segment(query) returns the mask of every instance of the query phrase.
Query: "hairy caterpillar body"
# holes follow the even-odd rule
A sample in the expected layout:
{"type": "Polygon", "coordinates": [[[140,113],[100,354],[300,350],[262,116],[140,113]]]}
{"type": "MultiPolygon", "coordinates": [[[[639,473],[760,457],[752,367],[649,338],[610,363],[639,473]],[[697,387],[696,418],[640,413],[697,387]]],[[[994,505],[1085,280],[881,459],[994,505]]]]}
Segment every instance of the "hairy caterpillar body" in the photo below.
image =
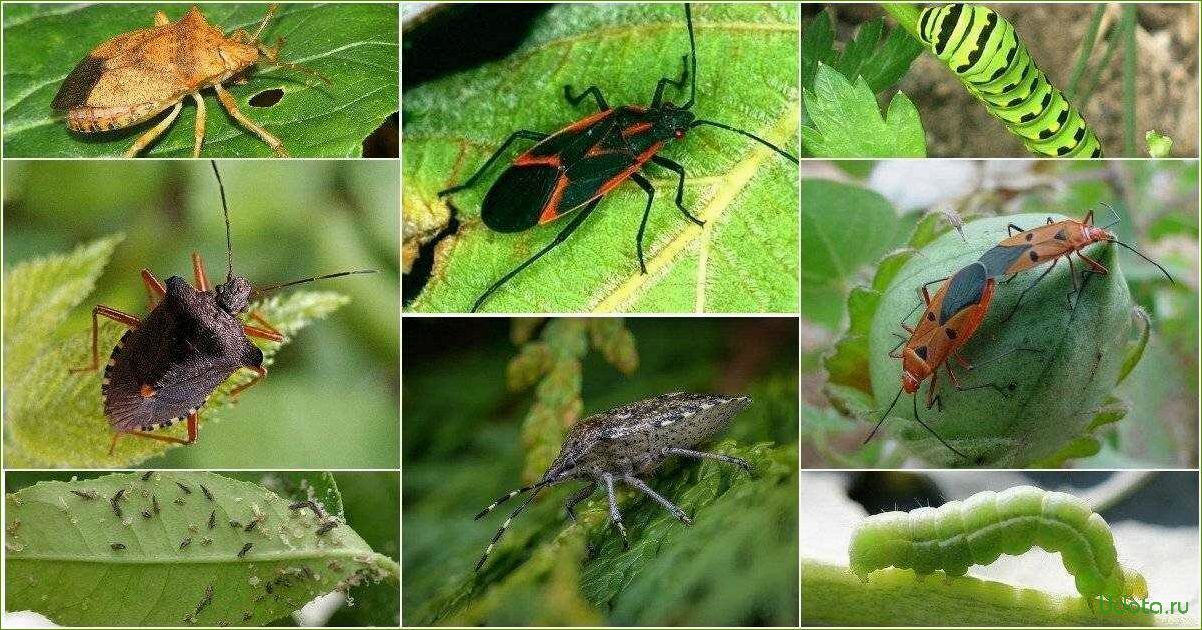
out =
{"type": "Polygon", "coordinates": [[[1033,153],[1059,157],[1102,157],[1101,145],[1080,114],[1037,66],[1025,46],[1018,39],[1013,25],[989,8],[978,5],[951,4],[926,8],[921,13],[918,24],[919,39],[957,75],[971,93],[984,103],[989,112],[1004,123],[1033,153]]]}
{"type": "Polygon", "coordinates": [[[921,508],[908,512],[889,512],[867,517],[854,532],[849,550],[851,571],[866,581],[871,572],[891,566],[913,570],[922,576],[940,569],[950,576],[964,576],[970,565],[990,565],[1002,554],[1019,556],[1034,547],[1061,554],[1065,569],[1074,577],[1077,590],[1088,599],[1101,595],[1114,599],[1125,597],[1146,598],[1148,593],[1143,575],[1119,565],[1113,537],[1105,520],[1080,499],[1066,493],[1045,491],[1031,486],[1018,486],[999,492],[986,491],[976,494],[963,501],[951,501],[937,508],[921,508]]]}

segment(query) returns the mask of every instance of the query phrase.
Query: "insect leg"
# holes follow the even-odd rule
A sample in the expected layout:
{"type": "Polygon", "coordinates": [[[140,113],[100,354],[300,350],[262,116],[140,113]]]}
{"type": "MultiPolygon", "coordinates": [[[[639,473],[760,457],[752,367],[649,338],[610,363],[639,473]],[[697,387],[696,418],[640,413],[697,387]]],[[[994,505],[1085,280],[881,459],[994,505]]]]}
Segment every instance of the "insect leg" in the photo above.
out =
{"type": "Polygon", "coordinates": [[[96,305],[92,312],[92,360],[89,366],[69,369],[69,373],[76,373],[96,370],[99,366],[98,341],[98,315],[106,317],[131,328],[135,328],[140,324],[140,320],[136,317],[103,305],[96,305]]]}
{"type": "Polygon", "coordinates": [[[661,104],[663,97],[663,93],[667,85],[672,85],[680,89],[684,88],[689,75],[688,65],[689,59],[687,54],[682,57],[682,71],[679,79],[661,78],[657,83],[653,98],[650,107],[655,108],[661,104]]]}
{"type": "Polygon", "coordinates": [[[289,157],[288,153],[279,139],[246,116],[240,111],[233,97],[219,83],[215,83],[213,87],[220,101],[232,118],[257,136],[271,148],[276,157],[289,157]]]}
{"type": "Polygon", "coordinates": [[[175,104],[168,115],[162,120],[140,136],[135,142],[122,156],[128,158],[134,157],[162,134],[173,122],[182,108],[182,101],[175,103],[175,104]]]}
{"type": "Polygon", "coordinates": [[[647,223],[649,218],[654,197],[654,188],[647,179],[638,173],[631,174],[631,180],[642,188],[647,195],[647,204],[644,211],[636,237],[636,250],[642,274],[646,274],[647,270],[644,259],[643,248],[643,239],[647,223]]]}
{"type": "Polygon", "coordinates": [[[661,453],[666,456],[673,455],[698,459],[711,459],[738,466],[749,473],[751,472],[751,467],[748,462],[740,458],[719,454],[673,447],[665,447],[661,449],[661,453]]]}
{"type": "Polygon", "coordinates": [[[1060,258],[1055,258],[1050,266],[1023,289],[1010,312],[1000,323],[1005,323],[1016,313],[1021,302],[1027,293],[1054,269],[1060,258]]]}
{"type": "Polygon", "coordinates": [[[444,189],[437,194],[438,197],[443,197],[473,186],[483,175],[501,156],[514,141],[521,139],[535,141],[540,141],[550,136],[549,134],[527,130],[518,130],[511,134],[491,156],[464,183],[444,189]]]}
{"type": "Polygon", "coordinates": [[[947,448],[960,457],[965,460],[969,459],[968,457],[953,447],[928,425],[924,422],[923,422],[918,414],[917,401],[917,396],[913,397],[914,405],[914,420],[917,422],[942,444],[947,448]]]}
{"type": "Polygon", "coordinates": [[[1025,231],[1023,228],[1019,227],[1012,223],[1007,226],[1008,237],[1013,236],[1014,232],[1020,232],[1020,233],[1025,231]]]}
{"type": "Polygon", "coordinates": [[[623,539],[623,550],[629,550],[629,543],[627,533],[617,506],[616,498],[613,487],[614,477],[608,473],[603,473],[602,478],[607,493],[610,517],[623,539]]]}
{"type": "Polygon", "coordinates": [[[283,340],[284,335],[270,323],[256,310],[250,312],[249,317],[260,325],[258,326],[243,325],[244,333],[250,336],[279,342],[283,340]]]}
{"type": "Polygon", "coordinates": [[[471,308],[471,312],[476,312],[489,296],[532,263],[536,261],[556,246],[566,240],[593,211],[601,200],[599,197],[580,210],[578,215],[546,246],[493,284],[479,297],[471,308]]]}
{"type": "Polygon", "coordinates": [[[675,198],[675,203],[679,210],[691,221],[699,226],[703,226],[705,222],[694,216],[683,204],[683,197],[686,173],[683,166],[669,159],[658,156],[652,156],[651,161],[657,165],[674,172],[678,175],[678,183],[675,198]]]}
{"type": "Polygon", "coordinates": [[[577,106],[587,96],[592,95],[599,109],[603,111],[610,109],[598,86],[593,85],[577,95],[572,95],[572,89],[570,85],[564,85],[564,98],[573,106],[577,106]]]}
{"type": "Polygon", "coordinates": [[[205,134],[206,118],[206,112],[203,99],[198,92],[193,92],[191,96],[196,106],[196,111],[194,127],[194,147],[192,155],[193,158],[199,158],[205,134]]]}
{"type": "Polygon", "coordinates": [[[212,287],[205,270],[203,261],[198,252],[193,252],[191,257],[194,274],[194,283],[197,290],[203,292],[211,291],[212,287]]]}
{"type": "Polygon", "coordinates": [[[110,444],[108,455],[112,456],[117,442],[120,437],[124,435],[136,436],[159,441],[184,445],[189,445],[195,442],[198,432],[198,418],[197,411],[193,410],[188,412],[187,421],[188,438],[184,439],[172,436],[162,435],[140,431],[119,431],[115,433],[110,444]]]}
{"type": "Polygon", "coordinates": [[[152,311],[165,296],[166,290],[163,284],[149,270],[145,268],[141,270],[141,275],[144,285],[147,290],[149,301],[149,307],[152,311]]]}
{"type": "MultiPolygon", "coordinates": [[[[587,499],[595,492],[597,485],[594,480],[586,486],[569,496],[565,503],[565,511],[572,521],[575,522],[577,518],[573,508],[579,503],[587,499]]],[[[509,494],[501,499],[502,501],[508,498],[509,494]]]]}
{"type": "Polygon", "coordinates": [[[685,513],[682,509],[672,503],[667,499],[656,492],[644,482],[636,477],[627,475],[622,478],[625,483],[642,492],[666,509],[676,518],[686,525],[691,526],[693,522],[685,513]]]}
{"type": "Polygon", "coordinates": [[[515,518],[528,507],[544,486],[545,485],[536,485],[533,489],[533,491],[521,505],[511,512],[498,530],[475,566],[475,571],[479,571],[482,566],[492,551],[495,545],[508,528],[514,518],[515,518]]]}
{"type": "Polygon", "coordinates": [[[236,398],[240,393],[261,381],[267,374],[267,370],[261,366],[242,366],[253,371],[257,374],[251,380],[232,389],[230,393],[230,398],[236,398]]]}

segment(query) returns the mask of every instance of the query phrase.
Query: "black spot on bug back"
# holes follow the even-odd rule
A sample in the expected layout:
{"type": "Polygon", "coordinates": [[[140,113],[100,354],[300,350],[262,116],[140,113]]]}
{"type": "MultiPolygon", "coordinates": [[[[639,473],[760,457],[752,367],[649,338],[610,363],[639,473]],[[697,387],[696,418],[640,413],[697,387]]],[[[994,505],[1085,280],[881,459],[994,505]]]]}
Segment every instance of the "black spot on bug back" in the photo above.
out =
{"type": "Polygon", "coordinates": [[[62,111],[67,110],[85,105],[92,91],[105,71],[105,63],[103,59],[86,56],[64,80],[54,98],[51,104],[54,109],[62,111]]]}
{"type": "Polygon", "coordinates": [[[915,353],[923,360],[927,360],[928,353],[927,346],[920,346],[915,349],[915,353]]]}
{"type": "Polygon", "coordinates": [[[1060,228],[1054,236],[1054,239],[1064,241],[1068,239],[1067,230],[1064,228],[1060,228]]]}

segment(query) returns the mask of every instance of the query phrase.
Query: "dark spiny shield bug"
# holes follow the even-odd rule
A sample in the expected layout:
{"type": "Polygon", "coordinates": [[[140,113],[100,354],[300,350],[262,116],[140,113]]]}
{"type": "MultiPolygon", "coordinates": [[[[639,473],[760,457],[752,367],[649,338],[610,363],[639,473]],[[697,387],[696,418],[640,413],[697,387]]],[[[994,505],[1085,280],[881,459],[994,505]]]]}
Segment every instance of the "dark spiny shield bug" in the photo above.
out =
{"type": "Polygon", "coordinates": [[[671,171],[678,176],[675,204],[688,220],[703,225],[682,203],[686,173],[681,164],[656,154],[670,141],[683,139],[690,129],[703,125],[729,130],[758,142],[796,164],[799,159],[754,134],[719,122],[698,119],[691,110],[696,100],[696,50],[690,6],[684,5],[691,54],[682,57],[683,70],[679,79],[659,78],[650,105],[611,108],[596,85],[574,95],[571,85],[564,85],[564,96],[573,107],[591,95],[600,111],[551,134],[521,129],[510,135],[476,172],[463,183],[438,192],[440,198],[475,185],[515,140],[537,141],[536,145],[516,158],[487,191],[481,207],[481,218],[486,227],[501,233],[519,232],[550,222],[574,211],[578,213],[550,243],[494,283],[476,300],[471,309],[474,313],[493,292],[569,237],[593,211],[607,193],[628,179],[640,186],[648,196],[635,242],[641,271],[647,273],[643,252],[643,238],[654,197],[654,187],[641,172],[649,162],[671,171]],[[667,85],[683,89],[689,80],[689,100],[679,106],[663,99],[667,85]]]}
{"type": "Polygon", "coordinates": [[[528,507],[542,489],[570,480],[582,480],[588,484],[568,498],[565,507],[568,516],[575,520],[574,506],[592,495],[600,485],[607,494],[610,518],[622,537],[624,547],[629,545],[614,491],[614,482],[620,482],[647,495],[688,526],[693,522],[681,509],[647,485],[640,477],[649,474],[669,456],[712,459],[736,465],[750,472],[750,465],[740,458],[692,450],[724,429],[733,417],[751,403],[750,397],[677,392],[645,399],[590,416],[573,427],[567,436],[559,454],[539,480],[532,484],[506,493],[474,517],[478,520],[506,501],[524,492],[531,491],[529,497],[509,515],[493,538],[475,567],[478,572],[514,518],[528,507]]]}
{"type": "Polygon", "coordinates": [[[227,280],[212,288],[198,253],[192,253],[195,288],[177,275],[162,283],[146,268],[140,272],[150,296],[152,311],[143,319],[104,305],[96,305],[92,312],[92,364],[70,370],[74,372],[96,371],[99,366],[98,339],[99,315],[130,327],[116,345],[105,368],[101,388],[105,415],[115,432],[109,454],[123,433],[174,443],[193,444],[197,435],[197,414],[210,395],[238,369],[249,369],[257,376],[229,392],[232,399],[267,375],[262,351],[251,341],[251,337],[279,342],[285,337],[253,309],[248,316],[256,325],[243,323],[238,317],[249,310],[252,301],[271,291],[311,281],[374,272],[370,270],[347,271],[297,280],[254,289],[248,280],[233,273],[230,227],[225,191],[215,162],[210,163],[217,178],[225,220],[227,248],[227,280]],[[187,420],[187,439],[150,433],[152,430],[170,427],[176,420],[187,420]]]}
{"type": "Polygon", "coordinates": [[[252,35],[240,29],[228,37],[208,23],[195,6],[173,24],[161,10],[155,14],[153,27],[125,33],[102,43],[92,50],[64,80],[52,102],[52,108],[66,113],[68,129],[87,134],[124,128],[144,122],[170,108],[167,115],[137,139],[123,156],[134,157],[168,129],[181,110],[184,98],[191,97],[196,106],[193,158],[199,156],[205,133],[205,105],[199,91],[211,87],[231,118],[265,142],[279,158],[289,156],[281,141],[240,111],[234,99],[222,86],[259,62],[307,72],[328,83],[328,79],[313,70],[278,60],[277,54],[283,40],[268,48],[259,39],[277,7],[273,3],[252,35]]]}

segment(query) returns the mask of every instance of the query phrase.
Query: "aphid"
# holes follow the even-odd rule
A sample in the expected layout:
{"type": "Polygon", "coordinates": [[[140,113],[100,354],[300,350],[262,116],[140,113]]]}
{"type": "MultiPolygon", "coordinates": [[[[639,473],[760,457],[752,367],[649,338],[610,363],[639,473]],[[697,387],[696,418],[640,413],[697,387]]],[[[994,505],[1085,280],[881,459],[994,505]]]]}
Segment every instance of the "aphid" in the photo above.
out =
{"type": "Polygon", "coordinates": [[[228,525],[232,528],[241,528],[242,524],[238,521],[234,520],[230,520],[228,525]]]}
{"type": "Polygon", "coordinates": [[[191,545],[192,539],[191,537],[186,537],[180,542],[179,549],[182,550],[191,545]]]}
{"type": "Polygon", "coordinates": [[[86,134],[125,128],[148,120],[170,108],[166,116],[138,138],[123,157],[134,157],[170,127],[182,108],[184,98],[191,97],[196,106],[193,157],[199,157],[205,133],[206,114],[201,90],[212,87],[222,105],[233,119],[268,145],[277,157],[289,156],[281,141],[241,112],[223,84],[242,74],[254,64],[264,62],[274,66],[306,72],[329,84],[329,80],[316,71],[279,60],[278,52],[283,42],[281,37],[273,47],[266,47],[259,39],[277,7],[272,4],[252,36],[240,29],[228,37],[208,23],[195,6],[173,24],[161,10],[154,14],[154,27],[129,32],[106,41],[92,50],[64,80],[52,102],[54,110],[66,112],[68,129],[86,134]]]}
{"type": "Polygon", "coordinates": [[[185,505],[185,500],[181,497],[176,497],[173,499],[173,503],[179,506],[181,506],[185,505]]]}
{"type": "Polygon", "coordinates": [[[477,521],[506,501],[524,492],[531,491],[527,499],[509,515],[492,539],[474,569],[479,570],[515,517],[525,510],[542,489],[570,480],[581,480],[589,484],[569,497],[565,506],[567,513],[574,518],[573,507],[593,494],[599,485],[603,487],[608,498],[610,519],[622,537],[624,547],[628,547],[627,533],[617,506],[614,483],[619,481],[645,494],[686,525],[693,523],[684,511],[656,492],[638,476],[649,474],[667,458],[673,456],[716,460],[750,470],[750,465],[740,458],[691,449],[725,429],[732,418],[750,404],[750,397],[676,392],[652,397],[596,414],[582,420],[570,430],[558,456],[538,481],[502,496],[475,516],[477,521]]]}
{"type": "Polygon", "coordinates": [[[249,611],[244,611],[241,617],[242,621],[249,621],[253,616],[253,614],[249,611]]]}
{"type": "Polygon", "coordinates": [[[144,482],[149,480],[154,473],[154,470],[148,470],[141,476],[141,480],[144,482]]]}
{"type": "Polygon", "coordinates": [[[316,532],[316,535],[320,536],[327,533],[333,529],[338,526],[338,522],[332,520],[324,523],[320,526],[316,532]]]}
{"type": "Polygon", "coordinates": [[[71,490],[70,492],[75,495],[86,500],[94,500],[98,498],[98,493],[92,490],[81,491],[79,490],[71,490]]]}
{"type": "Polygon", "coordinates": [[[211,584],[205,587],[202,599],[198,603],[194,613],[197,617],[208,606],[212,603],[214,592],[214,586],[211,584]]]}
{"type": "Polygon", "coordinates": [[[1072,258],[1074,253],[1089,266],[1082,274],[1082,280],[1089,272],[1106,276],[1109,272],[1106,267],[1084,254],[1083,249],[1095,243],[1106,242],[1117,244],[1129,250],[1155,266],[1173,283],[1172,277],[1162,266],[1129,245],[1120,241],[1110,229],[1121,220],[1115,209],[1107,205],[1114,218],[1113,222],[1101,227],[1094,227],[1094,213],[1091,209],[1081,221],[1069,219],[1055,221],[1049,216],[1045,225],[1025,230],[1011,223],[1007,227],[1008,237],[982,255],[979,261],[987,266],[989,278],[1016,274],[1051,261],[1051,265],[1022,291],[1009,314],[1001,321],[1008,321],[1016,311],[1023,298],[1029,291],[1053,270],[1061,258],[1068,261],[1073,289],[1070,296],[1079,291],[1076,271],[1072,258]]]}
{"type": "Polygon", "coordinates": [[[242,558],[246,556],[246,554],[250,551],[254,543],[248,542],[243,545],[243,546],[237,555],[238,558],[242,558]]]}
{"type": "Polygon", "coordinates": [[[536,140],[537,144],[516,158],[489,188],[481,205],[481,219],[488,228],[501,233],[520,232],[552,221],[574,211],[578,213],[549,244],[495,282],[476,301],[470,310],[477,311],[487,298],[512,278],[567,239],[594,210],[606,194],[629,178],[647,193],[647,202],[636,238],[636,248],[641,271],[647,273],[643,253],[643,238],[655,194],[651,182],[640,172],[649,162],[676,173],[679,179],[675,199],[676,206],[693,224],[704,225],[682,204],[686,172],[680,164],[657,154],[670,141],[683,139],[690,129],[705,125],[732,131],[760,143],[797,165],[799,159],[754,134],[717,122],[698,119],[691,110],[696,101],[696,50],[690,6],[684,5],[691,54],[682,57],[683,71],[678,79],[660,78],[649,107],[625,106],[611,108],[596,85],[574,95],[571,86],[564,86],[564,96],[573,107],[591,95],[600,111],[551,134],[525,130],[513,132],[476,172],[463,183],[438,192],[440,198],[474,186],[515,140],[536,140]],[[680,107],[662,98],[668,85],[682,90],[690,78],[688,100],[680,107]]]}
{"type": "Polygon", "coordinates": [[[155,514],[160,514],[160,508],[156,496],[152,495],[151,499],[152,501],[152,509],[155,514]]]}
{"type": "MultiPolygon", "coordinates": [[[[213,161],[225,218],[227,249],[227,282],[211,288],[199,254],[192,254],[195,289],[177,275],[167,279],[165,286],[146,268],[141,273],[154,307],[144,319],[98,304],[92,311],[92,364],[72,371],[94,371],[99,367],[98,316],[108,317],[130,328],[118,342],[105,369],[101,389],[106,417],[115,432],[109,453],[122,433],[185,445],[196,441],[199,411],[213,391],[241,368],[255,372],[255,377],[230,391],[231,399],[266,377],[262,351],[249,339],[253,337],[280,343],[285,337],[254,310],[248,315],[257,325],[243,324],[237,317],[248,310],[251,301],[277,289],[322,279],[373,272],[351,271],[319,276],[253,289],[246,278],[234,275],[229,218],[224,188],[213,161]],[[150,433],[157,428],[168,428],[177,420],[187,420],[187,439],[150,433]]],[[[192,492],[184,484],[176,482],[187,494],[192,492]]]]}
{"type": "Polygon", "coordinates": [[[269,582],[268,582],[264,584],[266,593],[270,595],[271,594],[273,594],[274,589],[271,583],[269,582]]]}
{"type": "Polygon", "coordinates": [[[311,500],[306,500],[291,504],[288,506],[290,510],[300,510],[306,508],[310,508],[314,515],[319,519],[324,517],[323,511],[317,503],[311,500]]]}
{"type": "Polygon", "coordinates": [[[212,510],[208,519],[208,524],[207,522],[208,529],[212,529],[216,527],[216,522],[215,509],[213,512],[212,510]]]}
{"type": "Polygon", "coordinates": [[[1091,509],[1085,501],[1066,493],[1045,491],[1031,486],[1016,486],[1000,492],[986,491],[975,494],[962,501],[950,501],[937,508],[924,507],[908,512],[888,512],[865,518],[854,532],[849,548],[850,570],[866,582],[871,572],[891,566],[913,570],[921,576],[942,569],[948,576],[963,576],[970,566],[992,564],[1001,554],[1020,555],[1035,547],[1061,554],[1065,569],[1074,576],[1077,590],[1088,599],[1102,595],[1116,600],[1123,597],[1147,598],[1147,585],[1142,575],[1119,564],[1112,534],[1105,520],[1091,509]]]}
{"type": "Polygon", "coordinates": [[[191,488],[184,484],[176,480],[175,484],[186,494],[193,494],[191,488]]]}
{"type": "Polygon", "coordinates": [[[244,531],[246,532],[250,532],[255,530],[258,526],[265,518],[261,515],[255,517],[245,526],[244,531]]]}
{"type": "Polygon", "coordinates": [[[152,514],[151,510],[147,509],[142,511],[142,516],[146,519],[152,518],[153,514],[152,514]]]}
{"type": "Polygon", "coordinates": [[[208,537],[205,537],[201,539],[201,544],[207,546],[212,544],[213,543],[213,539],[208,537]]]}
{"type": "Polygon", "coordinates": [[[214,501],[214,497],[204,484],[199,484],[203,494],[207,500],[211,502],[214,501]]]}
{"type": "Polygon", "coordinates": [[[122,488],[110,499],[110,504],[113,512],[119,519],[123,519],[123,512],[119,504],[120,501],[126,489],[122,488]]]}
{"type": "Polygon", "coordinates": [[[123,550],[127,548],[125,544],[118,542],[114,542],[110,544],[111,549],[115,551],[123,550]]]}

